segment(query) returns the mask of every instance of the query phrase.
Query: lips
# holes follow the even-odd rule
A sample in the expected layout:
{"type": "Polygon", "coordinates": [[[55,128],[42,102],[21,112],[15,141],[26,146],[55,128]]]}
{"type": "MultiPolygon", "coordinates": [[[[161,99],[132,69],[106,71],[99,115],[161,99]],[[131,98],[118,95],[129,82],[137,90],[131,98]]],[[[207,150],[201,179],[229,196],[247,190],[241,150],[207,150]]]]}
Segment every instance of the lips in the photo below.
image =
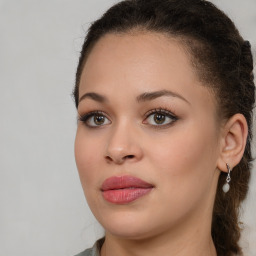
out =
{"type": "Polygon", "coordinates": [[[128,176],[117,176],[111,177],[105,180],[102,185],[101,188],[102,194],[104,199],[109,202],[111,203],[118,204],[126,204],[138,199],[143,196],[147,194],[152,190],[154,186],[136,177],[126,175],[128,176]]]}

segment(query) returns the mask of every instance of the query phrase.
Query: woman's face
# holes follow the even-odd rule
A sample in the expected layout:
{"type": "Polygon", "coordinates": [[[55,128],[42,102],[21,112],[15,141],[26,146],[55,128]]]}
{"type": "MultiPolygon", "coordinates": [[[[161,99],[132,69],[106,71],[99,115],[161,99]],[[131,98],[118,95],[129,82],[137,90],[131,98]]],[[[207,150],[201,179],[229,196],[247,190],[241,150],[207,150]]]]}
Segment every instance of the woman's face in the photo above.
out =
{"type": "Polygon", "coordinates": [[[78,108],[79,120],[75,145],[75,155],[82,186],[89,205],[93,213],[108,233],[118,237],[133,238],[145,238],[190,227],[210,225],[213,204],[219,172],[216,167],[219,154],[219,132],[214,98],[207,88],[202,85],[194,71],[187,53],[177,40],[155,33],[137,33],[117,35],[109,34],[102,38],[94,47],[87,60],[82,73],[79,92],[80,101],[78,108]]]}

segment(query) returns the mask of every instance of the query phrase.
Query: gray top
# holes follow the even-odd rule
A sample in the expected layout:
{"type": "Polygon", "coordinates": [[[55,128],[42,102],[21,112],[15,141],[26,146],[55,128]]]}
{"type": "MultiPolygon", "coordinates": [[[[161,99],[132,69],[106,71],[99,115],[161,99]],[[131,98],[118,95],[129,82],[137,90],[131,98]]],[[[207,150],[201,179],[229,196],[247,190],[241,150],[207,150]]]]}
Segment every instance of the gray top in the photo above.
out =
{"type": "Polygon", "coordinates": [[[98,239],[100,240],[96,241],[92,248],[87,249],[84,251],[74,256],[100,256],[100,250],[104,242],[104,238],[101,238],[103,239],[98,239]]]}

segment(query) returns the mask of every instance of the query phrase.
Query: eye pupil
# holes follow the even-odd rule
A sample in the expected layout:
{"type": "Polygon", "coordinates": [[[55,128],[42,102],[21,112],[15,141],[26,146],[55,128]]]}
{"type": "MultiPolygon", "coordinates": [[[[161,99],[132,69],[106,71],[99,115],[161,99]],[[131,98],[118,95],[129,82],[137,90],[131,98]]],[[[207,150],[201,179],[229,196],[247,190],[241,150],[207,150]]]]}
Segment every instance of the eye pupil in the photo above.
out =
{"type": "Polygon", "coordinates": [[[104,123],[105,119],[105,117],[101,115],[95,115],[94,118],[94,122],[96,125],[100,125],[104,123]]]}
{"type": "Polygon", "coordinates": [[[157,114],[154,115],[154,120],[157,124],[161,124],[164,123],[166,117],[165,116],[165,115],[157,113],[157,114]]]}

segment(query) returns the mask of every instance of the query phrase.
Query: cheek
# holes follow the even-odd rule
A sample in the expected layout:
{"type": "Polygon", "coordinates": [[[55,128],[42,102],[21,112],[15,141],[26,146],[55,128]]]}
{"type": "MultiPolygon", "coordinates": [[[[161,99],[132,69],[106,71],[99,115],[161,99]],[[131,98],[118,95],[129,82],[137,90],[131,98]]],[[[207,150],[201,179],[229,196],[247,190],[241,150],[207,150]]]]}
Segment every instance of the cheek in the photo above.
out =
{"type": "Polygon", "coordinates": [[[88,187],[87,184],[92,184],[92,181],[95,180],[95,176],[97,172],[94,170],[98,168],[97,163],[99,163],[98,155],[97,152],[99,152],[100,146],[98,144],[96,139],[90,139],[90,137],[85,135],[82,129],[78,128],[75,141],[75,155],[76,163],[80,178],[82,185],[84,189],[88,187]]]}
{"type": "Polygon", "coordinates": [[[177,195],[177,197],[182,197],[181,193],[189,195],[191,193],[203,194],[202,191],[206,191],[211,184],[216,165],[216,149],[217,147],[215,134],[214,130],[200,128],[196,126],[191,125],[189,130],[183,130],[181,129],[176,131],[164,140],[153,144],[155,145],[151,152],[151,164],[154,165],[158,172],[159,177],[164,184],[165,190],[173,193],[177,195]]]}

